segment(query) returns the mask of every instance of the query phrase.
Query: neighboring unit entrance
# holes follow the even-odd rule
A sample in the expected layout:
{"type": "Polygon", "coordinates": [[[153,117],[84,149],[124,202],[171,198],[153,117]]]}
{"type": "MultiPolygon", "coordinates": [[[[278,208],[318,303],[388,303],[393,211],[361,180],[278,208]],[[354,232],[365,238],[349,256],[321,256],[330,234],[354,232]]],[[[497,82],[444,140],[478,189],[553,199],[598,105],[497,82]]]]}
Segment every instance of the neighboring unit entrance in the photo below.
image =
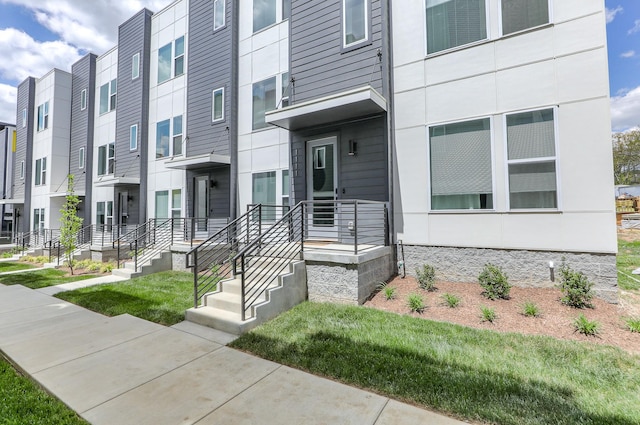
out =
{"type": "Polygon", "coordinates": [[[199,176],[195,177],[194,192],[194,216],[196,219],[196,232],[207,232],[207,226],[209,205],[209,180],[208,176],[199,176]]]}
{"type": "Polygon", "coordinates": [[[307,199],[315,202],[310,208],[307,218],[309,237],[320,239],[338,239],[337,230],[335,202],[337,195],[337,137],[331,137],[307,142],[307,199]]]}

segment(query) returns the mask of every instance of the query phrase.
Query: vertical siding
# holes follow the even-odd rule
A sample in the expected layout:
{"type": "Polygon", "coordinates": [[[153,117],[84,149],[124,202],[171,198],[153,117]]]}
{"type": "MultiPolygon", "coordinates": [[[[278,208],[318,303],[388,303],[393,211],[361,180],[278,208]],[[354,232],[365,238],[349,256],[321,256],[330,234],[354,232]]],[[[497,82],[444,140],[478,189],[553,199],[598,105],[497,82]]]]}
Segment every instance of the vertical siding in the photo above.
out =
{"type": "Polygon", "coordinates": [[[151,37],[151,11],[143,9],[119,27],[118,50],[118,76],[116,118],[116,138],[115,147],[116,151],[115,178],[126,177],[140,178],[139,216],[142,220],[146,219],[146,193],[147,157],[149,94],[150,45],[151,37]],[[129,151],[129,140],[130,126],[138,124],[139,139],[137,151],[129,151]],[[136,53],[140,53],[141,69],[140,77],[132,81],[131,65],[132,58],[136,53]]]}
{"type": "Polygon", "coordinates": [[[295,79],[295,91],[294,102],[297,103],[341,92],[370,84],[375,89],[384,94],[383,80],[377,55],[378,49],[382,50],[387,25],[382,24],[382,0],[369,0],[370,8],[369,42],[365,42],[359,47],[344,50],[342,46],[342,0],[309,1],[293,0],[290,24],[290,73],[295,79]]]}
{"type": "Polygon", "coordinates": [[[34,120],[35,116],[34,112],[35,104],[35,78],[29,77],[18,86],[17,101],[17,146],[15,158],[16,166],[14,170],[13,189],[14,198],[24,198],[24,208],[21,214],[20,221],[20,225],[17,231],[28,231],[30,228],[30,208],[31,204],[30,200],[31,192],[32,168],[31,164],[33,144],[34,129],[36,124],[34,120]],[[27,123],[26,127],[22,128],[22,110],[27,108],[27,123]],[[24,179],[20,179],[20,165],[21,161],[25,161],[24,179]]]}
{"type": "Polygon", "coordinates": [[[232,84],[233,66],[233,17],[236,12],[237,2],[226,0],[225,27],[213,32],[213,3],[209,0],[190,0],[189,5],[189,33],[187,57],[188,71],[187,94],[188,98],[186,131],[189,139],[186,145],[186,156],[195,156],[212,152],[223,155],[230,155],[231,128],[235,126],[232,120],[232,98],[236,96],[237,90],[232,84]],[[212,123],[212,91],[221,87],[225,89],[224,121],[212,123]]]}

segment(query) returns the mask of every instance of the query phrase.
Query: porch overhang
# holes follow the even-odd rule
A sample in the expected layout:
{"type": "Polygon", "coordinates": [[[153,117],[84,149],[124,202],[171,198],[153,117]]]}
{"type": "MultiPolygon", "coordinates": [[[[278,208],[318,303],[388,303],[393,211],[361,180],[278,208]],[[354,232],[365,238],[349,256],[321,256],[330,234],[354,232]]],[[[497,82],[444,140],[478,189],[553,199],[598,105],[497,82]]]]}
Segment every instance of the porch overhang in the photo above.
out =
{"type": "MultiPolygon", "coordinates": [[[[67,192],[56,192],[54,193],[50,193],[49,196],[51,198],[65,197],[71,193],[67,192]]],[[[85,197],[85,192],[84,190],[82,191],[75,191],[72,193],[76,196],[81,197],[85,197]]]]}
{"type": "Polygon", "coordinates": [[[187,157],[175,157],[164,162],[164,167],[171,169],[192,170],[197,169],[208,168],[214,166],[228,165],[231,164],[231,158],[227,155],[220,155],[211,153],[202,155],[187,157]]]}
{"type": "Polygon", "coordinates": [[[268,112],[264,115],[266,122],[288,130],[297,130],[335,122],[364,117],[387,111],[387,103],[383,96],[370,86],[368,85],[360,88],[297,104],[281,109],[268,112]]]}
{"type": "Polygon", "coordinates": [[[24,198],[16,198],[12,199],[0,199],[0,205],[6,205],[10,204],[17,205],[24,204],[24,198]]]}
{"type": "Polygon", "coordinates": [[[113,187],[127,185],[140,185],[140,177],[114,177],[110,176],[108,177],[102,177],[97,179],[93,184],[96,187],[113,187]]]}

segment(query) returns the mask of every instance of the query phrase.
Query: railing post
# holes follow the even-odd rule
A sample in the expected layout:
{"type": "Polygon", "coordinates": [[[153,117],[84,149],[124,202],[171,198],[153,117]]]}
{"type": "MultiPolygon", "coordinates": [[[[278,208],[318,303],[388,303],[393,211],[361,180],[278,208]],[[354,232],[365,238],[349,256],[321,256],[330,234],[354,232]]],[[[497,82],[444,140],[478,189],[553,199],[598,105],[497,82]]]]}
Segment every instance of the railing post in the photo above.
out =
{"type": "Polygon", "coordinates": [[[191,241],[190,246],[193,247],[193,241],[195,237],[195,222],[196,218],[194,217],[195,218],[191,218],[191,222],[190,237],[191,241]]]}
{"type": "Polygon", "coordinates": [[[244,254],[242,254],[241,259],[242,272],[241,273],[241,317],[242,321],[245,321],[246,317],[245,306],[246,299],[245,290],[245,258],[244,254]]]}
{"type": "Polygon", "coordinates": [[[358,253],[358,201],[356,198],[354,205],[354,254],[357,255],[358,253]]]}
{"type": "Polygon", "coordinates": [[[305,203],[301,201],[300,205],[301,217],[300,224],[301,222],[300,237],[301,247],[301,251],[304,252],[304,245],[305,225],[305,203]]]}
{"type": "Polygon", "coordinates": [[[134,268],[135,272],[137,272],[138,252],[138,239],[136,238],[135,242],[134,261],[134,268]]]}
{"type": "Polygon", "coordinates": [[[385,246],[389,246],[390,244],[389,226],[388,217],[388,209],[386,204],[384,204],[383,211],[383,216],[384,224],[383,222],[384,232],[384,240],[385,246]]]}
{"type": "Polygon", "coordinates": [[[57,264],[59,267],[60,263],[60,248],[61,246],[60,241],[57,246],[57,264]]]}
{"type": "Polygon", "coordinates": [[[194,282],[194,308],[198,308],[198,300],[199,296],[198,291],[198,277],[199,273],[198,260],[198,252],[199,251],[195,250],[192,255],[193,255],[193,264],[194,270],[193,268],[194,282]]]}

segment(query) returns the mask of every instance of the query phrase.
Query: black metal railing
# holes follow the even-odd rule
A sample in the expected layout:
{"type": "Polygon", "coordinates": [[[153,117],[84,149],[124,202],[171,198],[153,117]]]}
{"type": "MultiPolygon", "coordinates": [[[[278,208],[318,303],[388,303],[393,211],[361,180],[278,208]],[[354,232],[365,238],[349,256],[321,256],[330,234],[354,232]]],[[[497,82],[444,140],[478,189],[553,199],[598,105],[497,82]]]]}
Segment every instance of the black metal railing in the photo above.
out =
{"type": "Polygon", "coordinates": [[[243,322],[247,317],[248,312],[252,317],[255,313],[253,307],[261,302],[265,293],[273,284],[283,272],[289,269],[291,262],[297,259],[302,259],[301,254],[304,248],[305,222],[305,203],[299,203],[298,205],[286,213],[277,221],[248,244],[233,257],[233,276],[239,275],[241,280],[241,314],[243,322]]]}
{"type": "Polygon", "coordinates": [[[229,223],[213,235],[189,251],[186,255],[186,266],[194,271],[194,307],[198,307],[198,304],[204,295],[215,290],[218,282],[232,276],[231,261],[240,249],[252,241],[261,234],[262,220],[262,205],[257,205],[250,208],[246,213],[229,223]]]}
{"type": "Polygon", "coordinates": [[[149,219],[144,223],[135,227],[133,230],[123,234],[112,242],[112,247],[116,252],[116,268],[120,268],[121,264],[124,265],[125,261],[130,259],[134,261],[135,268],[137,272],[137,259],[141,251],[153,243],[153,229],[155,226],[155,219],[149,219]]]}
{"type": "Polygon", "coordinates": [[[39,229],[28,232],[17,233],[15,242],[16,246],[20,247],[23,253],[30,249],[45,248],[48,241],[52,240],[55,236],[59,235],[59,229],[39,229]]]}

